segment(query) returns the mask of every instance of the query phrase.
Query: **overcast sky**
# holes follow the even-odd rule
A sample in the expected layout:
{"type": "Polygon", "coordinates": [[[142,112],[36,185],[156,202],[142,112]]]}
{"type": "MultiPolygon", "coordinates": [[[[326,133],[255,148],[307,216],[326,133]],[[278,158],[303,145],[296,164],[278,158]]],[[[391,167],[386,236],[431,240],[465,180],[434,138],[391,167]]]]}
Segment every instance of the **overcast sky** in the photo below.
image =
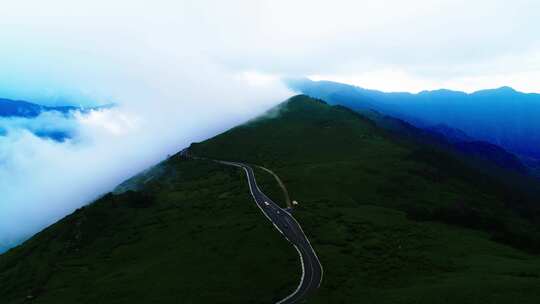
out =
{"type": "Polygon", "coordinates": [[[0,11],[0,98],[20,99],[49,104],[73,103],[82,105],[115,102],[119,107],[68,118],[57,115],[43,115],[34,120],[22,119],[0,119],[0,126],[9,130],[0,140],[0,251],[17,243],[107,191],[126,178],[152,165],[193,142],[202,140],[253,117],[293,94],[279,83],[279,77],[301,76],[342,81],[369,88],[391,91],[417,91],[442,87],[469,91],[508,85],[520,90],[540,92],[540,1],[514,0],[429,0],[325,1],[307,0],[185,1],[179,0],[127,1],[20,0],[3,2],[0,11]],[[75,134],[74,139],[59,143],[36,137],[27,131],[40,127],[68,129],[75,134]]]}
{"type": "Polygon", "coordinates": [[[109,84],[130,83],[124,79],[142,68],[161,73],[167,59],[172,66],[182,64],[176,58],[198,57],[236,72],[248,72],[278,76],[310,76],[316,79],[335,79],[374,89],[415,91],[444,87],[469,91],[506,85],[522,90],[540,92],[540,2],[533,0],[435,0],[319,1],[315,0],[177,1],[156,0],[152,1],[83,1],[53,0],[49,1],[11,1],[3,4],[0,13],[0,92],[10,96],[53,97],[63,99],[86,94],[95,99],[117,97],[109,84]]]}
{"type": "MultiPolygon", "coordinates": [[[[0,93],[52,97],[68,99],[81,93],[105,98],[114,97],[114,90],[105,84],[121,80],[142,65],[153,65],[148,57],[169,51],[183,57],[196,56],[236,72],[249,72],[279,76],[311,76],[316,79],[335,79],[374,89],[415,91],[444,87],[469,91],[478,89],[509,85],[521,90],[540,92],[540,17],[540,2],[533,0],[490,0],[330,1],[299,0],[239,1],[80,1],[11,1],[3,4],[0,14],[0,93]]],[[[166,69],[151,71],[159,74],[166,73],[166,69]]]]}

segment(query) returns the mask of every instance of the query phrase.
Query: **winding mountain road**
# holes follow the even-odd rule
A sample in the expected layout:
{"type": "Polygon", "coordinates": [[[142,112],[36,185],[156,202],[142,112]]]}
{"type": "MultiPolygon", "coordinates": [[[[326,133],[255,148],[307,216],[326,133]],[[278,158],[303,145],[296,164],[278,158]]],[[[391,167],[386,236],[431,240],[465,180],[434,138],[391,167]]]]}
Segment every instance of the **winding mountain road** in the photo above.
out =
{"type": "Polygon", "coordinates": [[[289,211],[280,207],[264,194],[258,187],[253,170],[250,166],[242,163],[222,161],[216,161],[219,163],[242,168],[246,173],[251,194],[257,205],[268,219],[272,222],[275,227],[297,250],[301,260],[302,272],[300,283],[295,291],[285,298],[275,304],[286,304],[297,303],[306,298],[310,293],[319,288],[322,281],[323,273],[323,269],[317,256],[307,237],[299,224],[289,211]]]}

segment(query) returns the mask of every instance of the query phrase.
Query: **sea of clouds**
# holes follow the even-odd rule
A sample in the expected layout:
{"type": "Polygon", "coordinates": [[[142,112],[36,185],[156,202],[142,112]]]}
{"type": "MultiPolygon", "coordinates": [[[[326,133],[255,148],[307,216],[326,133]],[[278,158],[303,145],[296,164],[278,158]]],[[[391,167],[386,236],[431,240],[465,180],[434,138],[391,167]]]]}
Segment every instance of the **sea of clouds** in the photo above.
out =
{"type": "Polygon", "coordinates": [[[134,2],[130,6],[111,4],[104,15],[99,5],[86,4],[80,7],[60,0],[61,8],[70,12],[54,11],[44,4],[40,16],[31,15],[40,9],[25,10],[24,3],[14,8],[0,23],[5,45],[0,52],[3,69],[0,73],[0,97],[25,100],[49,105],[68,100],[71,104],[97,105],[114,102],[115,107],[65,115],[57,112],[46,112],[35,118],[0,118],[0,157],[0,253],[17,244],[81,206],[87,204],[131,176],[157,163],[195,141],[200,141],[250,119],[290,96],[291,92],[282,85],[277,78],[226,66],[205,53],[206,43],[201,43],[201,36],[193,34],[193,24],[179,6],[149,9],[134,2]],[[70,138],[60,141],[34,135],[41,131],[70,133],[70,138]]]}
{"type": "MultiPolygon", "coordinates": [[[[258,115],[289,96],[290,92],[278,83],[254,85],[241,74],[225,74],[216,74],[200,79],[199,89],[184,90],[177,85],[171,88],[165,87],[166,94],[161,94],[158,89],[154,96],[146,102],[129,102],[119,98],[117,107],[81,112],[74,112],[68,115],[57,112],[45,112],[35,118],[0,118],[0,126],[5,132],[0,138],[0,251],[15,245],[79,207],[92,201],[124,180],[187,146],[191,142],[203,140],[258,115]],[[35,135],[41,132],[65,132],[71,136],[62,142],[35,135]],[[213,77],[213,84],[208,77],[213,77]]],[[[178,81],[185,81],[189,74],[178,76],[178,81]]],[[[151,90],[138,86],[129,91],[151,90]]]]}

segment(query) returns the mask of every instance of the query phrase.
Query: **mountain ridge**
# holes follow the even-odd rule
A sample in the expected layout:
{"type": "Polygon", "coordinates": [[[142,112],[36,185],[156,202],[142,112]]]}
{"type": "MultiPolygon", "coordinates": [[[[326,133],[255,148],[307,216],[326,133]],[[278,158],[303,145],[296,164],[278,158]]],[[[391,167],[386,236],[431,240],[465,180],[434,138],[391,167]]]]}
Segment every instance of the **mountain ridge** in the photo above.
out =
{"type": "Polygon", "coordinates": [[[346,87],[350,87],[367,91],[388,94],[396,94],[419,95],[432,93],[436,93],[462,95],[470,95],[488,93],[498,93],[502,92],[511,93],[517,93],[525,95],[529,95],[540,96],[540,93],[536,92],[526,92],[518,90],[510,86],[503,85],[503,86],[477,90],[469,92],[452,89],[444,88],[426,90],[422,90],[417,92],[401,91],[391,91],[372,89],[358,85],[343,82],[328,80],[312,80],[306,77],[290,78],[284,77],[282,81],[293,88],[297,88],[306,83],[316,83],[329,84],[346,87]]]}
{"type": "Polygon", "coordinates": [[[56,106],[47,106],[22,100],[16,100],[10,99],[0,98],[0,117],[18,117],[33,118],[44,112],[52,111],[56,111],[61,113],[66,114],[72,111],[80,111],[84,112],[94,110],[110,108],[116,106],[113,104],[108,104],[96,106],[86,106],[88,107],[70,105],[56,106]]]}
{"type": "MultiPolygon", "coordinates": [[[[202,159],[189,159],[179,152],[154,168],[143,172],[118,188],[120,193],[111,193],[69,215],[17,247],[0,256],[0,297],[10,304],[23,303],[29,299],[37,303],[104,303],[127,304],[136,302],[175,303],[182,301],[200,303],[266,303],[278,301],[298,284],[298,256],[261,215],[251,199],[244,172],[203,159],[203,157],[262,165],[279,175],[297,205],[293,211],[325,267],[325,276],[319,291],[309,299],[310,303],[353,303],[359,300],[384,304],[396,303],[439,304],[450,302],[473,304],[476,300],[530,303],[538,303],[536,288],[540,282],[540,259],[535,252],[540,250],[540,236],[537,230],[540,212],[527,204],[520,191],[505,187],[453,156],[424,144],[398,137],[381,128],[368,117],[343,106],[334,106],[306,96],[295,96],[263,115],[199,143],[190,144],[189,153],[202,159]]],[[[283,192],[273,177],[262,170],[255,170],[258,185],[273,201],[284,204],[283,192]]]]}
{"type": "Polygon", "coordinates": [[[286,80],[290,88],[297,91],[317,98],[321,98],[333,104],[341,104],[356,110],[373,109],[383,114],[402,119],[420,128],[430,128],[437,125],[443,124],[455,129],[461,130],[474,139],[489,142],[519,156],[525,156],[540,159],[540,121],[536,118],[540,116],[540,94],[532,93],[522,93],[508,87],[503,87],[496,89],[483,90],[468,94],[463,92],[446,90],[432,91],[424,91],[417,94],[400,92],[390,93],[366,89],[345,84],[328,81],[312,81],[308,79],[286,80]]]}

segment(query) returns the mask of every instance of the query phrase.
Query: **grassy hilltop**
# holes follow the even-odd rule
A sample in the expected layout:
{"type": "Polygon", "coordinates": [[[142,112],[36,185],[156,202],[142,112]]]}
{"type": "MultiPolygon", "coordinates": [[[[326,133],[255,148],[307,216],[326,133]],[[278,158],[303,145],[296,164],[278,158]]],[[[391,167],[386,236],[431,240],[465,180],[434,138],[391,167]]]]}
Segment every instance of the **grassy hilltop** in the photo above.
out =
{"type": "MultiPolygon", "coordinates": [[[[324,267],[323,283],[319,292],[309,299],[309,303],[539,303],[540,263],[537,215],[524,195],[473,169],[450,153],[395,137],[380,129],[370,120],[348,109],[297,95],[265,115],[201,143],[191,145],[190,152],[198,156],[264,165],[279,175],[288,189],[292,199],[301,203],[294,213],[310,239],[324,267]]],[[[145,172],[144,184],[123,184],[125,192],[108,195],[56,223],[20,246],[0,256],[0,303],[149,303],[272,303],[297,288],[300,269],[296,252],[274,229],[253,203],[242,171],[206,161],[186,160],[177,155],[161,164],[155,174],[145,172]]],[[[283,195],[272,176],[261,170],[255,170],[263,192],[283,204],[283,195]]]]}
{"type": "MultiPolygon", "coordinates": [[[[512,302],[536,303],[540,298],[535,286],[540,286],[540,258],[500,243],[504,241],[532,253],[538,249],[538,226],[533,219],[522,217],[512,205],[523,203],[521,194],[476,171],[450,153],[395,138],[375,126],[372,121],[344,107],[335,106],[304,96],[297,96],[260,118],[226,132],[202,143],[192,145],[191,150],[195,155],[248,162],[265,166],[277,173],[287,186],[292,198],[301,203],[295,214],[311,239],[325,269],[324,283],[320,292],[310,303],[350,303],[365,300],[370,303],[504,303],[512,302]]],[[[263,187],[279,200],[280,192],[272,178],[259,174],[263,187]]]]}

